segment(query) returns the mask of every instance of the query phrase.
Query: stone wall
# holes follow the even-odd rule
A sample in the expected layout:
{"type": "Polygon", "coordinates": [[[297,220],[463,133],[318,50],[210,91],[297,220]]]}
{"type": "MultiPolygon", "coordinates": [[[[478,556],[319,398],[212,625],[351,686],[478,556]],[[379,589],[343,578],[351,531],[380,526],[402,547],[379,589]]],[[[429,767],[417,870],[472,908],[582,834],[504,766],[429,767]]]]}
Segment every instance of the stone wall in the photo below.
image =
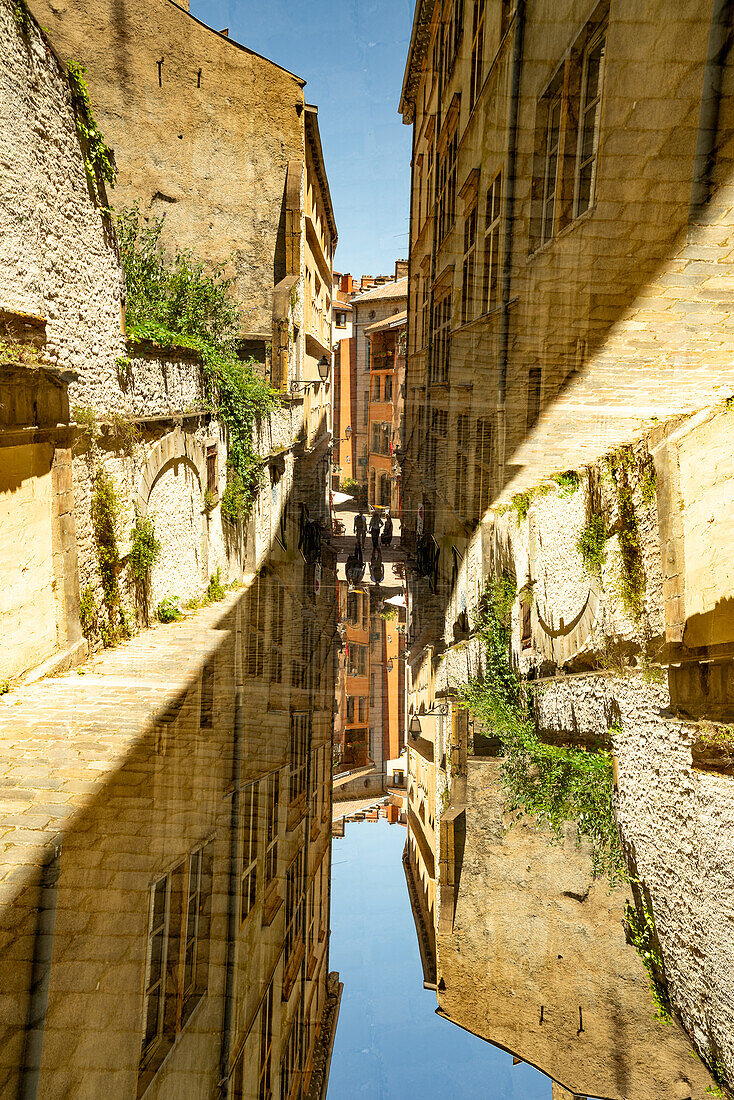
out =
{"type": "Polygon", "coordinates": [[[5,47],[0,74],[0,115],[3,119],[3,162],[0,168],[0,233],[4,244],[0,256],[1,308],[18,313],[32,315],[45,321],[45,355],[54,365],[79,375],[71,385],[71,402],[121,410],[122,398],[114,361],[124,350],[121,321],[122,286],[119,262],[109,227],[91,199],[76,127],[69,85],[62,63],[56,59],[33,20],[22,30],[14,18],[15,4],[5,0],[0,5],[0,31],[5,47]]]}
{"type": "Polygon", "coordinates": [[[591,879],[589,849],[577,846],[571,829],[562,844],[554,844],[527,819],[513,825],[504,811],[497,761],[471,759],[467,774],[465,838],[453,930],[437,934],[439,1013],[542,1070],[576,1096],[601,1096],[616,1100],[704,1100],[709,1079],[704,1067],[692,1060],[685,1035],[655,1019],[645,971],[633,948],[626,944],[622,920],[624,890],[610,890],[606,882],[591,879]]]}
{"type": "MultiPolygon", "coordinates": [[[[443,638],[413,661],[410,702],[415,708],[452,693],[484,668],[484,652],[476,637],[454,641],[458,601],[475,607],[485,578],[506,571],[520,592],[512,611],[512,659],[528,681],[532,711],[542,739],[590,746],[609,743],[614,755],[615,811],[630,868],[650,902],[661,947],[671,1001],[699,1053],[731,1074],[734,1061],[729,927],[734,913],[731,874],[734,798],[728,752],[710,753],[704,719],[731,721],[731,651],[727,631],[731,594],[729,514],[722,502],[734,493],[731,440],[732,410],[725,404],[659,425],[625,451],[616,451],[582,471],[577,483],[541,483],[526,501],[495,511],[472,540],[444,609],[443,638]],[[592,514],[606,517],[605,555],[599,576],[585,564],[576,545],[592,514]],[[638,615],[623,598],[622,541],[634,532],[643,585],[638,615]],[[634,519],[620,505],[619,484],[628,487],[634,519]]],[[[476,786],[463,795],[450,768],[436,778],[436,813],[442,817],[442,788],[449,786],[448,809],[466,807],[467,825],[480,829],[487,789],[476,786]]],[[[470,881],[462,870],[457,915],[470,881]]],[[[622,898],[608,910],[621,920],[622,898]]],[[[550,849],[542,863],[556,859],[550,849]]]]}
{"type": "Polygon", "coordinates": [[[286,274],[285,188],[289,162],[304,160],[303,80],[208,27],[169,0],[98,0],[81,8],[54,0],[32,0],[30,6],[62,57],[84,63],[96,117],[110,145],[115,149],[119,173],[114,198],[115,206],[139,205],[144,216],[165,217],[164,242],[229,266],[236,276],[236,294],[245,311],[243,331],[271,339],[273,289],[286,274]]]}

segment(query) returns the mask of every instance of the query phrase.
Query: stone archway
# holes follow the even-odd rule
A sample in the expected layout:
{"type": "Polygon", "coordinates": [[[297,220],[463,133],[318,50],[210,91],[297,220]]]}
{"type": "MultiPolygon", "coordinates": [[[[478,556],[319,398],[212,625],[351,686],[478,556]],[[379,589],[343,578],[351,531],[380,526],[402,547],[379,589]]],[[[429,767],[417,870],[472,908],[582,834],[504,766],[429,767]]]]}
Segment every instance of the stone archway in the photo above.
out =
{"type": "Polygon", "coordinates": [[[149,515],[153,518],[157,537],[161,543],[161,553],[152,571],[150,590],[150,603],[153,608],[165,597],[172,596],[185,600],[199,594],[208,577],[208,537],[203,493],[206,482],[206,461],[203,448],[180,428],[176,428],[156,444],[140,477],[137,496],[137,509],[140,516],[149,515]]]}

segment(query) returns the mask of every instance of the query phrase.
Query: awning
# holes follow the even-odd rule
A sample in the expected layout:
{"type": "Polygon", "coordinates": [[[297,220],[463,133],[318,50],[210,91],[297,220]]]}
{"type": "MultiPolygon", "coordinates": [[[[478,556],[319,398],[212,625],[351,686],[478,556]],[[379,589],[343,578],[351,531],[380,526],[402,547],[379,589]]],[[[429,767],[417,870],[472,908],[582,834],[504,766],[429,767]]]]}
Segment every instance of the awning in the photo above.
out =
{"type": "Polygon", "coordinates": [[[338,505],[354,499],[354,497],[348,494],[338,491],[332,493],[332,498],[334,505],[338,505]]]}
{"type": "Polygon", "coordinates": [[[383,601],[385,604],[389,604],[397,606],[406,606],[406,599],[405,594],[399,594],[392,597],[388,598],[383,601]]]}

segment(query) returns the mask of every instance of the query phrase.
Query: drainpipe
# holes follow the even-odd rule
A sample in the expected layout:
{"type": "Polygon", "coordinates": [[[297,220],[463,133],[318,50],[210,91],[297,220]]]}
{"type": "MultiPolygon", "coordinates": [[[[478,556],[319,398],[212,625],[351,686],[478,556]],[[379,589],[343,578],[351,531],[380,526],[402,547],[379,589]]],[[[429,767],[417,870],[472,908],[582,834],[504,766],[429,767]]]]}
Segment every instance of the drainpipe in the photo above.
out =
{"type": "Polygon", "coordinates": [[[500,431],[500,465],[504,477],[506,438],[506,399],[509,341],[509,307],[511,291],[513,248],[518,116],[525,19],[525,0],[516,0],[515,21],[509,117],[504,214],[504,248],[502,282],[502,308],[500,320],[500,370],[498,383],[498,416],[500,431]]]}
{"type": "Polygon", "coordinates": [[[36,929],[33,945],[32,973],[23,1058],[17,1100],[35,1100],[38,1095],[52,962],[58,893],[62,839],[60,835],[53,841],[50,858],[43,868],[39,888],[36,929]]]}
{"type": "Polygon", "coordinates": [[[235,956],[237,929],[238,865],[238,833],[240,813],[244,695],[240,654],[242,650],[242,608],[240,603],[237,608],[237,625],[235,633],[235,698],[233,732],[233,753],[228,885],[226,962],[223,1023],[220,1056],[219,1098],[225,1100],[229,1095],[229,1065],[232,1043],[235,973],[235,956]]]}
{"type": "Polygon", "coordinates": [[[733,5],[731,0],[714,0],[710,28],[700,108],[689,213],[689,226],[696,221],[711,197],[713,169],[715,165],[719,115],[724,71],[730,47],[730,31],[733,5]]]}

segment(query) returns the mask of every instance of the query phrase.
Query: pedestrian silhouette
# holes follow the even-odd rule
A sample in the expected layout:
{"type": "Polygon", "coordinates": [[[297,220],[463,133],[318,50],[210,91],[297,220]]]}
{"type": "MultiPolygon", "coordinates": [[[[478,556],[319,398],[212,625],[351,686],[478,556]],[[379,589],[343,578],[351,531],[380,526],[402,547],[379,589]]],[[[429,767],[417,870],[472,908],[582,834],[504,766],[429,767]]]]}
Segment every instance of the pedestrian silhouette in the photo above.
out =
{"type": "Polygon", "coordinates": [[[373,549],[379,548],[380,533],[382,521],[380,513],[376,509],[371,518],[369,528],[373,544],[373,549]]]}

